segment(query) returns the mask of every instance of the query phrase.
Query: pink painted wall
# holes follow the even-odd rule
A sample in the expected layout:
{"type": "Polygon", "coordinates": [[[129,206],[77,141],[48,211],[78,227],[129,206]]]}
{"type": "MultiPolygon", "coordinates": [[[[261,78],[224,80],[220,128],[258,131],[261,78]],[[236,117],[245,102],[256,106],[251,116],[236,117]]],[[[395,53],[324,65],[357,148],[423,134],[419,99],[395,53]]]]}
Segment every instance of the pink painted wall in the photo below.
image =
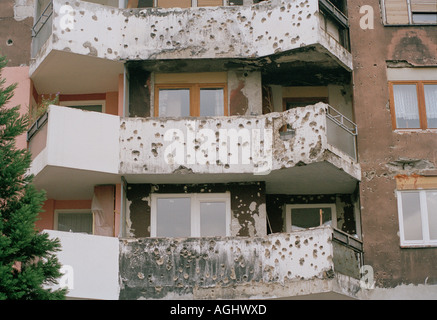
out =
{"type": "MultiPolygon", "coordinates": [[[[17,83],[17,87],[14,91],[14,95],[7,105],[7,107],[13,107],[19,105],[21,106],[20,111],[21,114],[27,114],[33,99],[32,93],[33,89],[33,85],[31,80],[29,77],[29,66],[24,66],[22,67],[5,67],[2,71],[1,77],[7,80],[6,81],[4,87],[5,87],[14,83],[17,83]]],[[[16,145],[18,149],[23,149],[27,148],[26,133],[25,133],[20,136],[17,139],[16,145]]]]}
{"type": "Polygon", "coordinates": [[[92,200],[61,200],[47,199],[43,207],[43,211],[40,215],[40,219],[36,223],[36,229],[40,231],[45,229],[52,230],[54,229],[54,216],[55,210],[68,209],[87,209],[91,210],[91,206],[92,200]]]}

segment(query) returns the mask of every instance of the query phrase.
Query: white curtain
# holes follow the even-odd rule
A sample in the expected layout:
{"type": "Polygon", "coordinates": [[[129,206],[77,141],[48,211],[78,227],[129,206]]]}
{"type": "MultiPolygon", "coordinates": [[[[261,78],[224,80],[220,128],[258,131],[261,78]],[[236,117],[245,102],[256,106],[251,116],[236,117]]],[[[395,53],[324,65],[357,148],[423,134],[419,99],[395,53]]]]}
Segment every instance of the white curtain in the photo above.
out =
{"type": "Polygon", "coordinates": [[[393,85],[393,89],[394,101],[396,117],[397,119],[412,120],[419,120],[418,105],[418,100],[417,96],[416,85],[393,85]]]}
{"type": "Polygon", "coordinates": [[[437,119],[437,85],[429,85],[425,84],[424,87],[425,97],[425,101],[427,118],[430,119],[437,119]]]}

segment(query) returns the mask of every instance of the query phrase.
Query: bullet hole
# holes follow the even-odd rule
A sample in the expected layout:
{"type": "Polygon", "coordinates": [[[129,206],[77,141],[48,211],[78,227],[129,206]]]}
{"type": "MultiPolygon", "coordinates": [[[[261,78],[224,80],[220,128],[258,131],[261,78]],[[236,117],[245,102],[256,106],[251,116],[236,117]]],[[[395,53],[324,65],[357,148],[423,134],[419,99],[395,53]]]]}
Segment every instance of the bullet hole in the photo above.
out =
{"type": "Polygon", "coordinates": [[[12,39],[8,39],[6,42],[7,46],[12,46],[13,44],[13,40],[12,39]]]}

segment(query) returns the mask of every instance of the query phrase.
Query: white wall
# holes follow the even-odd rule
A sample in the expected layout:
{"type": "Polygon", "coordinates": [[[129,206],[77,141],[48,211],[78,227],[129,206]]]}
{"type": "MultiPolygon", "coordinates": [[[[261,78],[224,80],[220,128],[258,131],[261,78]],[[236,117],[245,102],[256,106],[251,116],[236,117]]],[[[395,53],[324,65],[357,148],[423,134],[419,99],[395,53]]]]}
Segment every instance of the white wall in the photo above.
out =
{"type": "Polygon", "coordinates": [[[50,106],[49,111],[48,131],[47,140],[47,164],[49,165],[117,174],[119,161],[119,117],[95,112],[89,112],[66,107],[50,106]]]}
{"type": "Polygon", "coordinates": [[[67,271],[60,280],[60,284],[68,285],[70,287],[66,298],[94,299],[113,300],[118,300],[119,296],[119,283],[118,279],[119,261],[119,239],[117,238],[49,230],[43,230],[53,238],[59,238],[61,243],[62,249],[57,255],[60,262],[67,271]]]}

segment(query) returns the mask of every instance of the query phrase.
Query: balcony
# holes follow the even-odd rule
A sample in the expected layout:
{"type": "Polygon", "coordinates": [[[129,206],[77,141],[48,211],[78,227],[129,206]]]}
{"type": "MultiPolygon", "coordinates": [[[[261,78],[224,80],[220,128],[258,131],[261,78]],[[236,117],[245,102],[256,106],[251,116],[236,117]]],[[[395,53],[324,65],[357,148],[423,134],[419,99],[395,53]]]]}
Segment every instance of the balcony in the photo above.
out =
{"type": "Polygon", "coordinates": [[[94,184],[119,183],[122,176],[130,183],[154,183],[158,178],[161,183],[216,183],[246,181],[266,181],[268,193],[310,194],[352,193],[361,177],[360,167],[356,160],[356,126],[327,104],[320,103],[310,106],[257,116],[246,116],[187,118],[121,118],[117,116],[50,105],[47,115],[43,116],[28,132],[28,143],[33,159],[30,172],[35,175],[34,183],[47,191],[49,198],[76,199],[92,198],[94,184]],[[59,181],[69,180],[69,184],[59,188],[59,181]],[[293,180],[297,183],[286,183],[293,180]]]}
{"type": "Polygon", "coordinates": [[[329,9],[328,1],[310,1],[302,7],[289,0],[284,0],[279,3],[266,1],[252,6],[237,6],[178,8],[169,9],[157,8],[135,9],[121,9],[78,0],[73,7],[68,0],[53,0],[40,17],[35,19],[33,45],[33,61],[30,68],[30,74],[38,92],[55,92],[69,90],[84,93],[101,92],[102,80],[117,79],[118,74],[123,73],[123,62],[132,60],[148,62],[155,67],[145,66],[149,70],[169,67],[168,62],[183,60],[191,64],[189,68],[205,66],[205,61],[214,59],[227,66],[231,65],[262,68],[275,68],[279,66],[294,65],[323,74],[328,73],[337,74],[342,71],[350,72],[352,68],[352,58],[342,32],[347,26],[347,18],[325,20],[327,11],[340,18],[337,11],[329,9]],[[73,86],[62,74],[76,74],[84,81],[73,86]],[[54,78],[58,80],[47,81],[54,78]]]}
{"type": "Polygon", "coordinates": [[[302,231],[272,234],[264,237],[160,238],[122,239],[55,231],[46,231],[50,236],[59,238],[63,249],[57,256],[67,272],[61,280],[61,284],[68,285],[70,290],[67,297],[72,298],[134,300],[139,299],[288,299],[303,296],[317,298],[346,299],[355,298],[359,289],[359,271],[362,264],[362,242],[329,227],[321,227],[302,231]]]}
{"type": "Polygon", "coordinates": [[[95,184],[109,183],[119,183],[118,167],[119,163],[118,155],[119,151],[118,139],[119,135],[118,130],[120,119],[117,117],[95,112],[87,112],[64,107],[50,106],[48,112],[39,119],[28,131],[28,146],[32,156],[32,163],[29,172],[35,175],[34,182],[36,186],[46,190],[48,198],[59,199],[88,199],[92,197],[95,184]],[[69,181],[67,186],[63,181],[69,181]]]}
{"type": "Polygon", "coordinates": [[[246,181],[266,181],[268,193],[351,193],[360,179],[360,168],[356,159],[356,125],[325,103],[319,103],[315,105],[257,116],[204,117],[200,118],[121,118],[120,137],[120,173],[131,183],[142,183],[159,179],[160,183],[210,183],[246,181]],[[300,183],[286,183],[293,180],[300,183]]]}
{"type": "Polygon", "coordinates": [[[59,238],[62,249],[57,255],[58,259],[62,266],[61,271],[64,275],[59,280],[59,285],[51,287],[56,290],[59,286],[68,288],[67,299],[86,299],[109,300],[117,300],[119,297],[119,269],[118,265],[119,255],[119,240],[116,238],[50,230],[43,230],[52,238],[59,238]]]}

